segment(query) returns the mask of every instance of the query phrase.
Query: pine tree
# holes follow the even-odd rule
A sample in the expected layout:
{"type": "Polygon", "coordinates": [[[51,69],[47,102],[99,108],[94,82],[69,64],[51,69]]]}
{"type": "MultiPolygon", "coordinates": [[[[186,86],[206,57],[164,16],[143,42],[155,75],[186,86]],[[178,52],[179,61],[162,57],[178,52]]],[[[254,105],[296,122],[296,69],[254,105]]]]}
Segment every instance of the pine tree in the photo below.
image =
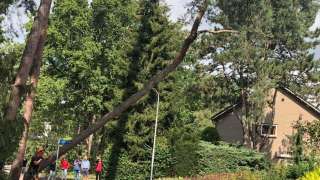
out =
{"type": "MultiPolygon", "coordinates": [[[[199,54],[203,57],[206,57],[212,60],[209,66],[209,70],[213,73],[225,78],[231,86],[235,86],[241,98],[242,108],[242,114],[240,118],[245,130],[245,144],[252,147],[257,147],[256,140],[257,137],[255,124],[261,122],[263,118],[261,113],[266,105],[265,100],[268,91],[278,83],[282,83],[290,87],[299,81],[293,74],[307,73],[311,71],[313,62],[312,57],[309,53],[312,44],[305,41],[304,38],[311,34],[308,29],[312,24],[315,17],[316,9],[316,4],[312,1],[308,0],[298,1],[274,1],[260,0],[256,1],[246,0],[237,0],[225,1],[221,0],[216,2],[211,8],[211,12],[207,18],[212,22],[217,23],[226,29],[231,29],[239,31],[231,36],[213,36],[209,34],[203,36],[203,44],[206,48],[199,54]]],[[[239,100],[235,99],[230,104],[236,103],[239,100]]]]}
{"type": "MultiPolygon", "coordinates": [[[[148,79],[157,72],[165,67],[171,59],[173,59],[174,52],[177,47],[177,41],[179,37],[177,28],[168,20],[167,13],[168,9],[164,6],[160,5],[158,1],[143,1],[140,2],[140,23],[134,47],[135,47],[131,55],[132,60],[127,85],[127,92],[129,95],[141,87],[146,81],[148,79]]],[[[133,159],[146,159],[151,150],[145,147],[147,145],[151,146],[155,113],[156,95],[153,91],[149,96],[134,107],[132,111],[128,116],[128,125],[127,123],[128,132],[125,137],[125,140],[129,147],[128,147],[133,159]]],[[[161,95],[162,100],[166,95],[166,91],[164,91],[166,87],[165,83],[163,87],[160,86],[157,88],[161,95]]],[[[161,102],[161,110],[164,111],[163,105],[161,102]]]]}

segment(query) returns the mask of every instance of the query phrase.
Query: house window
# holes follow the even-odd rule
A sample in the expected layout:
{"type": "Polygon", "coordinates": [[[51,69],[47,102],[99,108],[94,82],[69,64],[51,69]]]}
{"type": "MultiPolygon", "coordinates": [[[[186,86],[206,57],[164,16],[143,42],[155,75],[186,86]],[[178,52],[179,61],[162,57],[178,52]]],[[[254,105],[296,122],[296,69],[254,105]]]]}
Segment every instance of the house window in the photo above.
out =
{"type": "Polygon", "coordinates": [[[277,125],[271,124],[262,124],[261,127],[261,136],[273,137],[277,137],[276,136],[277,125]]]}

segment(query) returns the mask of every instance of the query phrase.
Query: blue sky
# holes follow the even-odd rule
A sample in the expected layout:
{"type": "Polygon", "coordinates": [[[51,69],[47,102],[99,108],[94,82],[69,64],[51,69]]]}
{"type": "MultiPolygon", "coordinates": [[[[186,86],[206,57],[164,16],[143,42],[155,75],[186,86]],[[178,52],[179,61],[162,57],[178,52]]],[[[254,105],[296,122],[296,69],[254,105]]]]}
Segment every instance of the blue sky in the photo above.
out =
{"type": "MultiPolygon", "coordinates": [[[[5,17],[5,20],[2,25],[7,29],[14,29],[16,33],[15,35],[11,35],[11,36],[14,40],[19,42],[23,42],[26,35],[24,28],[23,28],[28,19],[25,13],[24,12],[23,8],[13,5],[9,7],[9,15],[5,17]],[[14,36],[16,35],[17,37],[14,36]]],[[[162,0],[169,6],[170,10],[169,14],[171,20],[176,21],[177,19],[182,17],[186,12],[186,5],[192,0],[162,0]]],[[[320,26],[320,13],[318,13],[315,19],[315,21],[314,25],[310,27],[310,30],[314,30],[318,27],[320,26]]],[[[315,53],[315,57],[318,58],[320,57],[320,46],[316,49],[315,53]]],[[[207,28],[210,26],[206,24],[205,24],[200,28],[207,28]]]]}

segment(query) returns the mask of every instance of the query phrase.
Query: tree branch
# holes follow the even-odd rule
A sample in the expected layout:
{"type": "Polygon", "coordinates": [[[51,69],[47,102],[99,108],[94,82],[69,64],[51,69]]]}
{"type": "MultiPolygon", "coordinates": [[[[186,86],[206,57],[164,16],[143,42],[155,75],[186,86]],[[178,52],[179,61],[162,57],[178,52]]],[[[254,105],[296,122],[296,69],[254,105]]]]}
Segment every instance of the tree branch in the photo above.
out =
{"type": "Polygon", "coordinates": [[[227,29],[222,29],[220,30],[204,30],[198,31],[198,34],[207,33],[215,34],[224,33],[239,33],[239,31],[233,30],[229,29],[231,30],[227,29]]]}

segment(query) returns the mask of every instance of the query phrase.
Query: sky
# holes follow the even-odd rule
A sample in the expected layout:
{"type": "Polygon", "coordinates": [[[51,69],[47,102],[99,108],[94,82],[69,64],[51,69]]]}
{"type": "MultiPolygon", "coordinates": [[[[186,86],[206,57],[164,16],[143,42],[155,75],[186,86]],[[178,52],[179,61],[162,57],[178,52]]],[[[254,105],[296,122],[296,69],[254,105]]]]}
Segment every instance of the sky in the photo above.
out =
{"type": "Polygon", "coordinates": [[[170,18],[175,21],[176,20],[181,17],[186,13],[186,10],[185,6],[192,0],[165,0],[166,3],[169,7],[171,9],[170,14],[170,18]]]}
{"type": "MultiPolygon", "coordinates": [[[[4,26],[6,30],[14,30],[16,33],[8,36],[11,38],[15,41],[20,42],[24,42],[24,38],[26,37],[26,32],[24,29],[24,24],[26,24],[28,20],[28,16],[24,13],[24,9],[21,7],[16,6],[18,5],[11,5],[8,10],[8,14],[9,15],[5,16],[5,20],[3,21],[2,26],[4,26]]],[[[186,12],[186,5],[192,0],[162,0],[169,6],[170,10],[169,14],[171,20],[176,21],[183,16],[186,12]]]]}
{"type": "MultiPolygon", "coordinates": [[[[23,8],[22,7],[18,7],[15,5],[13,5],[8,8],[9,15],[4,17],[6,18],[5,19],[2,24],[7,30],[12,29],[16,32],[14,35],[8,36],[11,38],[15,41],[20,42],[24,42],[25,36],[26,38],[26,33],[24,29],[24,25],[28,20],[23,8]]],[[[178,19],[183,17],[187,10],[186,5],[192,0],[161,0],[163,1],[167,4],[170,9],[169,16],[172,21],[177,21],[178,19]]],[[[318,27],[320,27],[320,13],[318,13],[315,19],[314,25],[310,27],[310,30],[314,30],[318,27]]],[[[315,51],[315,58],[320,58],[320,46],[318,46],[315,51]]],[[[204,23],[203,24],[199,29],[210,28],[208,24],[204,23]]],[[[38,2],[39,4],[39,0],[37,0],[38,2]]]]}

